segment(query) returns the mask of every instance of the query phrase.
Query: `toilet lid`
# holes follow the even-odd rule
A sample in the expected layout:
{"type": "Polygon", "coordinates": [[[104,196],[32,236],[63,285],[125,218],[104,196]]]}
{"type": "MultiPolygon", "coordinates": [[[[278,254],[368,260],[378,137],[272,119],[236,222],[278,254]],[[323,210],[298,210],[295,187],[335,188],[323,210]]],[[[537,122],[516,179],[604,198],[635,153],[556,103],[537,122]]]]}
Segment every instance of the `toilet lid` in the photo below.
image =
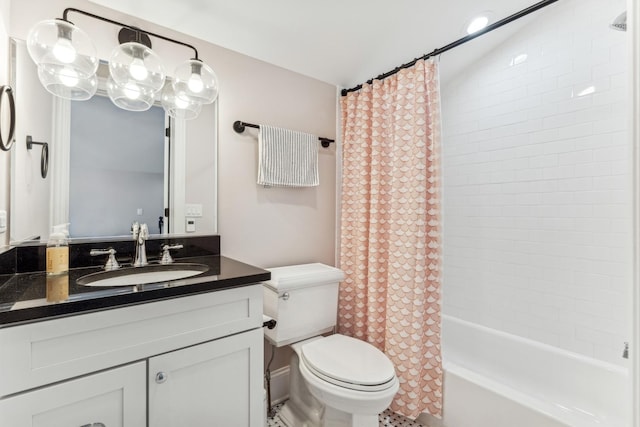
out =
{"type": "Polygon", "coordinates": [[[302,346],[301,350],[302,358],[305,364],[313,373],[327,381],[342,387],[358,390],[374,391],[386,389],[395,376],[394,366],[386,355],[372,345],[360,340],[342,335],[336,334],[325,338],[313,341],[302,346]]]}

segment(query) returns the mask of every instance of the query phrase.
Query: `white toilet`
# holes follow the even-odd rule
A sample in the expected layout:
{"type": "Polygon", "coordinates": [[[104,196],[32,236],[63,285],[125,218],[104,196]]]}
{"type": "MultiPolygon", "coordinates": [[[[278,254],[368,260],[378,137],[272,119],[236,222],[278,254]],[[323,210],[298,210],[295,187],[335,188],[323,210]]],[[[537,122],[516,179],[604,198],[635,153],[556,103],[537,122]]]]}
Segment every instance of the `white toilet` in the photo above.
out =
{"type": "Polygon", "coordinates": [[[344,273],[336,268],[316,263],[275,268],[270,269],[273,278],[264,284],[264,314],[277,319],[277,326],[272,330],[265,329],[266,338],[278,347],[291,344],[294,351],[290,364],[290,397],[278,415],[288,427],[378,427],[378,415],[389,406],[399,387],[399,383],[392,363],[381,351],[366,342],[338,334],[322,337],[323,333],[331,332],[336,324],[339,281],[344,280],[344,273]]]}

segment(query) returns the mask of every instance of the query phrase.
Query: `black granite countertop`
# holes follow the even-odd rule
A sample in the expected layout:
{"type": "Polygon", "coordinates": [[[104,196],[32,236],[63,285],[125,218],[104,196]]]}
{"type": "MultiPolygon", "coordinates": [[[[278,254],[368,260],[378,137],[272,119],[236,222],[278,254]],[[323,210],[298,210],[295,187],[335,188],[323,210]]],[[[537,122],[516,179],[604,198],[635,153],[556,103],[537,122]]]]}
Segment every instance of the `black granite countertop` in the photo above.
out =
{"type": "Polygon", "coordinates": [[[270,272],[220,255],[208,255],[180,259],[176,259],[176,263],[195,263],[208,265],[209,270],[192,277],[167,282],[128,286],[108,287],[93,287],[76,284],[76,280],[85,275],[101,271],[99,267],[72,268],[67,275],[47,277],[43,271],[0,275],[0,328],[89,312],[117,308],[125,306],[238,287],[245,286],[270,279],[270,272]]]}

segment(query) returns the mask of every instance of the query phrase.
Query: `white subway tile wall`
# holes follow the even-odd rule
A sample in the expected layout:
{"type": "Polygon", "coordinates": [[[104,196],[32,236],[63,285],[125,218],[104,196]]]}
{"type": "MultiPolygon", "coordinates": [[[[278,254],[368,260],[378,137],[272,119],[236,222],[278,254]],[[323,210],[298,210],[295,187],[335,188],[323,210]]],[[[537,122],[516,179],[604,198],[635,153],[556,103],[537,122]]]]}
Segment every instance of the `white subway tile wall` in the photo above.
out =
{"type": "Polygon", "coordinates": [[[631,165],[629,159],[626,33],[611,30],[608,25],[627,7],[624,0],[567,0],[548,7],[513,37],[476,62],[442,88],[443,124],[443,307],[444,313],[622,366],[623,342],[629,340],[628,286],[631,279],[631,165]]]}

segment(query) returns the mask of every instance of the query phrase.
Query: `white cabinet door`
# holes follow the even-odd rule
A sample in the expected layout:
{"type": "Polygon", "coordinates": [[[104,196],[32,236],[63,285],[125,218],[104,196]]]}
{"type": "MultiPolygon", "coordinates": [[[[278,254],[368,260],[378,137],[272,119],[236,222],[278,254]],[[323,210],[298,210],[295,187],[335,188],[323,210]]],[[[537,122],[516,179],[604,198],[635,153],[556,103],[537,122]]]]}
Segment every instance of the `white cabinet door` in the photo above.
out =
{"type": "Polygon", "coordinates": [[[263,403],[263,380],[262,376],[263,354],[263,329],[255,329],[250,331],[165,354],[149,359],[148,401],[149,405],[149,427],[174,427],[178,426],[201,427],[260,427],[264,426],[263,403]]]}
{"type": "Polygon", "coordinates": [[[137,363],[53,385],[0,400],[0,426],[23,427],[146,427],[146,401],[145,397],[146,373],[146,362],[137,363]]]}

